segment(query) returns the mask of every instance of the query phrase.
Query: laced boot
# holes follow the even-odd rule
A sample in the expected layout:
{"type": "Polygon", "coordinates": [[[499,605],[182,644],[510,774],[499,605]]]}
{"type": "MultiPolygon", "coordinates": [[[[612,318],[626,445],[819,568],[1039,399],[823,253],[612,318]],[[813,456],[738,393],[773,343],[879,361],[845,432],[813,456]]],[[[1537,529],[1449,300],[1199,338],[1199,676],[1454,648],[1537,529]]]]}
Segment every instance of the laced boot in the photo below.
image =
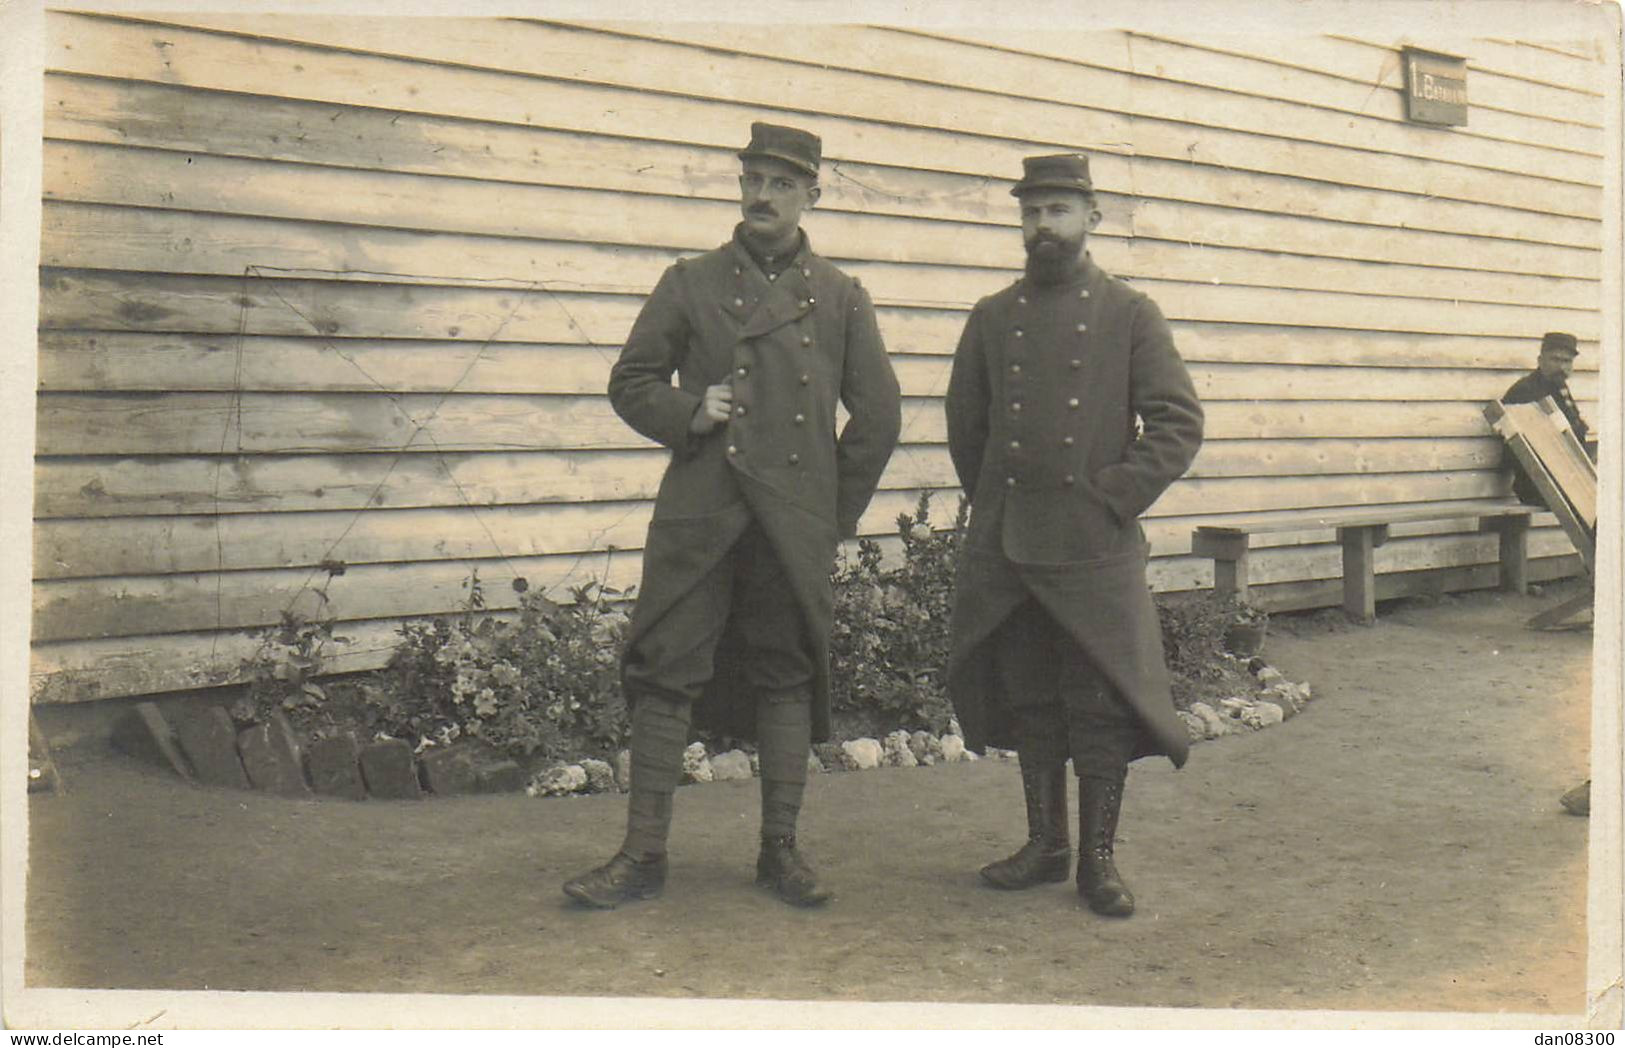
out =
{"type": "Polygon", "coordinates": [[[1003,890],[1021,890],[1047,883],[1064,882],[1069,875],[1072,857],[1066,797],[1066,772],[1064,763],[1040,770],[1024,761],[1021,767],[1023,789],[1027,812],[1028,841],[1012,855],[982,867],[979,873],[988,885],[1003,890]]]}
{"type": "Polygon", "coordinates": [[[832,893],[818,884],[816,876],[803,855],[798,851],[794,834],[763,835],[757,866],[756,885],[773,890],[783,901],[793,905],[809,907],[823,904],[832,897],[832,893]]]}
{"type": "Polygon", "coordinates": [[[1077,874],[1078,893],[1095,913],[1107,916],[1126,917],[1134,912],[1134,898],[1115,867],[1113,850],[1123,791],[1122,780],[1111,781],[1084,777],[1079,779],[1079,860],[1077,874]]]}
{"type": "Polygon", "coordinates": [[[667,871],[667,858],[663,855],[647,860],[637,860],[621,850],[606,864],[565,882],[562,890],[570,897],[587,906],[602,909],[612,909],[624,901],[655,898],[663,892],[667,871]]]}

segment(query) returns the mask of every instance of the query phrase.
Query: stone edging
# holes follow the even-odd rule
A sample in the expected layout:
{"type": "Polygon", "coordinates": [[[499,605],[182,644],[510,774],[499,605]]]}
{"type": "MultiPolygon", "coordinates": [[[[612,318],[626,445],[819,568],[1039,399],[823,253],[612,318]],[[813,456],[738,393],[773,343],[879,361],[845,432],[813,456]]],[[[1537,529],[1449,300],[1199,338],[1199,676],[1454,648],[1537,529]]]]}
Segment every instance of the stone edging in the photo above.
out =
{"type": "MultiPolygon", "coordinates": [[[[567,796],[629,789],[630,751],[620,750],[614,763],[593,759],[558,764],[528,777],[517,763],[472,740],[415,751],[403,739],[385,738],[363,743],[347,732],[302,744],[283,713],[241,730],[222,705],[163,712],[154,702],[139,702],[112,727],[111,744],[124,754],[164,767],[191,781],[298,797],[329,796],[351,799],[420,799],[427,795],[524,792],[532,796],[567,796]]],[[[945,735],[897,730],[883,737],[815,744],[808,756],[809,773],[930,765],[982,759],[967,748],[955,721],[945,735]]],[[[1248,665],[1264,689],[1251,698],[1233,697],[1221,700],[1217,707],[1199,702],[1179,714],[1194,742],[1274,726],[1301,712],[1312,696],[1308,683],[1294,683],[1256,657],[1248,665]]],[[[682,782],[689,783],[751,779],[759,773],[757,755],[738,749],[712,755],[697,741],[684,750],[682,782]]],[[[986,758],[1012,760],[1015,751],[988,748],[986,758]]]]}

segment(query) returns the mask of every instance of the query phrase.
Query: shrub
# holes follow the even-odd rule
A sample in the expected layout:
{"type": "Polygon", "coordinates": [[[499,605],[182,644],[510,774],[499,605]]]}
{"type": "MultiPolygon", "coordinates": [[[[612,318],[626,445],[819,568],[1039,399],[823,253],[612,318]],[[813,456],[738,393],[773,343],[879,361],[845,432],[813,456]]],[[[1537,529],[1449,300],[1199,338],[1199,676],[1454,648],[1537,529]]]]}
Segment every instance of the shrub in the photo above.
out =
{"type": "Polygon", "coordinates": [[[618,658],[628,618],[613,602],[625,595],[593,581],[569,589],[570,601],[562,604],[522,588],[517,616],[505,619],[483,614],[483,596],[477,574],[471,578],[469,606],[461,616],[404,625],[401,641],[388,667],[374,676],[362,689],[377,730],[418,742],[447,743],[464,736],[478,738],[517,758],[560,758],[609,753],[625,743],[630,727],[618,680],[618,658]]]}
{"type": "Polygon", "coordinates": [[[832,719],[837,737],[878,736],[897,729],[943,732],[951,716],[943,678],[950,648],[949,624],[955,567],[968,508],[962,497],[952,529],[933,530],[930,520],[930,492],[922,492],[914,513],[898,515],[897,525],[903,556],[897,567],[885,567],[880,546],[872,540],[860,540],[855,558],[843,555],[832,576],[835,609],[831,640],[832,719]]]}

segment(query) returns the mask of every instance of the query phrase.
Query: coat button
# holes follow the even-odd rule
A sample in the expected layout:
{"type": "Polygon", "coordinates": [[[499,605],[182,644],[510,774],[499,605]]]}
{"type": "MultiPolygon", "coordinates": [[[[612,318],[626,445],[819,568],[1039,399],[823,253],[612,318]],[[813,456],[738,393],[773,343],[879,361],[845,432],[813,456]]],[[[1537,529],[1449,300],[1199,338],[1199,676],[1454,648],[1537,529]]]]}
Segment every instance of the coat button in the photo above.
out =
{"type": "Polygon", "coordinates": [[[1070,486],[1075,484],[1075,476],[1071,474],[1067,474],[1063,479],[1063,484],[1070,486]]]}
{"type": "Polygon", "coordinates": [[[1014,331],[1014,336],[1018,338],[1023,337],[1024,333],[1021,328],[1016,328],[1014,331]]]}
{"type": "Polygon", "coordinates": [[[1013,401],[1010,406],[1012,412],[1020,412],[1022,406],[1020,401],[1013,401]]]}
{"type": "Polygon", "coordinates": [[[1089,290],[1087,288],[1080,290],[1080,299],[1087,299],[1091,296],[1089,290]]]}
{"type": "Polygon", "coordinates": [[[1011,440],[1009,446],[1011,451],[1019,451],[1021,446],[1019,440],[1011,440]]]}
{"type": "Polygon", "coordinates": [[[748,375],[748,366],[741,365],[736,370],[736,374],[740,377],[744,377],[748,375]]]}
{"type": "Polygon", "coordinates": [[[1087,331],[1087,323],[1081,323],[1076,324],[1076,330],[1081,333],[1087,331]]]}
{"type": "Polygon", "coordinates": [[[793,453],[788,456],[788,463],[793,466],[799,464],[799,454],[793,453]]]}
{"type": "Polygon", "coordinates": [[[804,373],[800,377],[800,384],[805,385],[809,384],[810,380],[810,375],[804,373]]]}
{"type": "Polygon", "coordinates": [[[1065,447],[1072,447],[1075,443],[1074,437],[1070,436],[1065,436],[1062,441],[1062,445],[1065,447]]]}
{"type": "Polygon", "coordinates": [[[807,304],[810,306],[816,303],[816,298],[810,295],[807,300],[807,304]]]}
{"type": "Polygon", "coordinates": [[[1070,362],[1070,367],[1073,369],[1080,369],[1082,364],[1081,359],[1074,358],[1070,362]]]}
{"type": "Polygon", "coordinates": [[[742,276],[742,268],[737,266],[733,269],[736,276],[742,276]]]}
{"type": "Polygon", "coordinates": [[[736,407],[735,412],[736,417],[744,417],[747,413],[747,408],[745,404],[741,404],[736,407]]]}
{"type": "Polygon", "coordinates": [[[1069,409],[1074,409],[1078,408],[1080,403],[1079,399],[1074,397],[1075,398],[1069,398],[1068,405],[1069,409]]]}
{"type": "Polygon", "coordinates": [[[801,413],[797,413],[794,417],[795,424],[804,424],[805,420],[805,415],[801,413]]]}
{"type": "Polygon", "coordinates": [[[742,298],[736,297],[734,300],[734,304],[736,308],[741,307],[745,304],[742,298]]]}
{"type": "Polygon", "coordinates": [[[801,271],[804,278],[811,278],[811,273],[809,268],[803,268],[801,271]]]}
{"type": "Polygon", "coordinates": [[[1021,305],[1025,305],[1027,303],[1027,299],[1023,296],[1018,296],[1017,303],[1021,305]]]}
{"type": "Polygon", "coordinates": [[[802,345],[805,347],[812,345],[812,339],[810,336],[804,335],[801,340],[802,345]]]}
{"type": "Polygon", "coordinates": [[[729,445],[726,450],[728,455],[732,456],[737,455],[738,451],[737,447],[734,445],[729,445]]]}
{"type": "Polygon", "coordinates": [[[1017,480],[1013,475],[1007,478],[1006,483],[1008,487],[1012,488],[1016,486],[1017,480]]]}
{"type": "Polygon", "coordinates": [[[1009,367],[1012,374],[1021,374],[1021,368],[1019,364],[1013,364],[1009,367]]]}
{"type": "Polygon", "coordinates": [[[779,274],[775,273],[768,274],[768,278],[770,282],[775,282],[779,274]]]}

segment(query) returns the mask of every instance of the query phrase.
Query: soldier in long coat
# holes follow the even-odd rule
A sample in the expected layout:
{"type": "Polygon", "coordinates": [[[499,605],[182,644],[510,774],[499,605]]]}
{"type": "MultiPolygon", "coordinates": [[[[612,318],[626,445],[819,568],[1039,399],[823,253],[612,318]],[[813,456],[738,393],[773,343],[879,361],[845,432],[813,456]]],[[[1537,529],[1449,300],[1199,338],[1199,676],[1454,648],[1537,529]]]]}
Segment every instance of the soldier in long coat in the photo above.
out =
{"type": "Polygon", "coordinates": [[[799,129],[756,122],[749,145],[740,152],[742,220],[729,243],[666,270],[636,320],[609,381],[611,404],[631,427],[671,450],[645,545],[643,578],[622,663],[622,681],[632,712],[632,777],[627,830],[622,847],[609,863],[565,883],[566,894],[598,908],[658,894],[664,886],[672,802],[691,723],[759,743],[762,810],[757,882],[793,904],[814,905],[829,898],[794,838],[811,742],[829,737],[829,641],[833,604],[830,573],[839,538],[853,536],[900,432],[900,392],[867,293],[858,282],[812,252],[799,217],[817,201],[821,140],[799,129]],[[844,404],[849,418],[837,436],[836,403],[844,404]]]}
{"type": "Polygon", "coordinates": [[[1029,157],[1016,187],[1028,255],[1026,276],[975,305],[955,353],[946,405],[950,454],[973,511],[956,582],[948,689],[969,746],[1017,749],[1027,809],[1029,839],[1016,854],[981,870],[990,885],[1013,889],[1067,879],[1071,858],[1064,768],[1070,756],[1079,780],[1079,892],[1097,913],[1127,916],[1134,900],[1115,868],[1113,848],[1127,766],[1136,757],[1162,753],[1179,767],[1188,755],[1188,736],[1173,707],[1158,620],[1146,581],[1147,543],[1137,518],[1188,468],[1200,444],[1204,414],[1161,311],[1150,298],[1098,269],[1083,247],[1100,218],[1085,156],[1029,157]]]}

